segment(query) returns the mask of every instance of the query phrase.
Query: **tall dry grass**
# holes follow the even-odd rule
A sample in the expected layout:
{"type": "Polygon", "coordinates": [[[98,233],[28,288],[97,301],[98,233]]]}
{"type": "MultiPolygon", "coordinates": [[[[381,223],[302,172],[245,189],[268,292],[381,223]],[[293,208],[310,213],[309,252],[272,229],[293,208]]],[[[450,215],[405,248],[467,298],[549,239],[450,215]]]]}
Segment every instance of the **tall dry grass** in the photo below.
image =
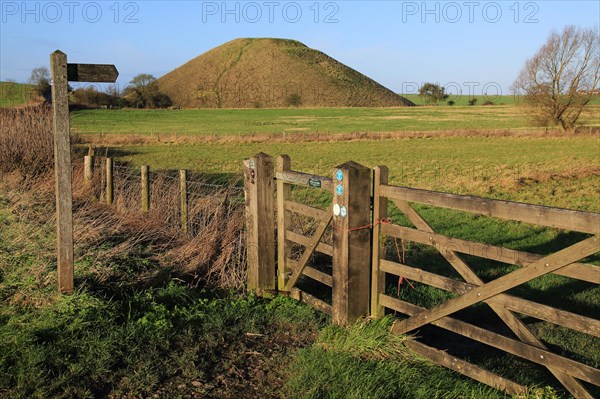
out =
{"type": "MultiPolygon", "coordinates": [[[[99,247],[107,247],[102,252],[103,262],[125,258],[137,249],[144,248],[151,261],[170,268],[175,276],[196,285],[205,285],[226,289],[243,290],[246,279],[246,264],[243,195],[234,178],[225,184],[215,185],[208,182],[209,176],[195,175],[188,180],[188,233],[184,234],[180,220],[180,189],[177,171],[150,172],[150,210],[146,213],[141,212],[141,178],[139,170],[134,170],[123,164],[116,164],[113,171],[114,189],[113,205],[109,208],[105,206],[105,158],[98,158],[95,163],[94,180],[88,185],[81,183],[74,184],[81,190],[82,206],[75,212],[75,218],[82,221],[77,224],[75,238],[79,246],[92,249],[91,254],[99,247]],[[112,240],[111,245],[105,246],[106,240],[112,240]]],[[[75,171],[75,179],[83,179],[82,171],[75,171]]],[[[105,269],[106,278],[111,277],[111,271],[105,269]]]]}
{"type": "Polygon", "coordinates": [[[19,108],[0,108],[0,171],[5,173],[19,171],[25,176],[38,176],[52,169],[54,160],[53,155],[52,114],[50,107],[43,105],[19,108]]]}
{"type": "MultiPolygon", "coordinates": [[[[94,277],[94,283],[120,286],[152,283],[173,277],[187,281],[191,284],[227,289],[241,290],[245,288],[246,268],[243,196],[236,179],[216,185],[211,183],[210,176],[198,175],[190,176],[188,184],[189,208],[188,234],[183,234],[180,223],[180,192],[177,172],[151,173],[151,207],[148,213],[141,213],[141,187],[139,171],[134,171],[124,164],[116,164],[114,172],[114,202],[111,207],[105,206],[105,163],[103,158],[96,157],[93,180],[84,182],[82,159],[75,157],[73,165],[74,235],[77,264],[86,266],[94,277]]],[[[52,122],[51,109],[44,106],[0,110],[1,121],[0,138],[0,190],[19,190],[24,209],[31,208],[31,218],[52,231],[51,225],[55,224],[52,122]],[[34,208],[39,209],[40,201],[48,205],[48,213],[34,215],[34,208]]]]}

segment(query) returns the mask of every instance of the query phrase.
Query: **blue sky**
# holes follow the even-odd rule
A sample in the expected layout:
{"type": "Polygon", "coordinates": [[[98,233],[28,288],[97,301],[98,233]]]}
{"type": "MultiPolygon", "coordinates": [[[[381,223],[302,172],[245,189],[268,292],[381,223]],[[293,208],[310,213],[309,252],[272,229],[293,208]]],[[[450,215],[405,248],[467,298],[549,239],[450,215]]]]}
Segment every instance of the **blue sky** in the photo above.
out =
{"type": "Polygon", "coordinates": [[[150,73],[158,77],[212,48],[238,37],[279,37],[296,39],[337,59],[397,92],[412,93],[420,83],[431,81],[447,86],[449,92],[479,95],[499,91],[506,94],[524,63],[544,42],[550,32],[571,24],[598,29],[600,22],[600,2],[594,1],[288,1],[68,1],[1,1],[0,56],[0,80],[26,81],[33,67],[49,64],[49,54],[57,49],[67,52],[70,62],[89,63],[114,63],[120,71],[119,85],[123,87],[138,73],[150,73]]]}

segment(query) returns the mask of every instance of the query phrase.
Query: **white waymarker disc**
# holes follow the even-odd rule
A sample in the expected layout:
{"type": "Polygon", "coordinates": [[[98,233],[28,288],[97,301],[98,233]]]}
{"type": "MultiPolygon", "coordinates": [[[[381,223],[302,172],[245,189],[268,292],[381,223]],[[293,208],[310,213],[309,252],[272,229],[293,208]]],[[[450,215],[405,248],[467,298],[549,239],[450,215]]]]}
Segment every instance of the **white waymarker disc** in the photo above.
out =
{"type": "Polygon", "coordinates": [[[341,211],[340,206],[338,204],[334,204],[333,208],[333,212],[335,216],[339,216],[341,211]]]}

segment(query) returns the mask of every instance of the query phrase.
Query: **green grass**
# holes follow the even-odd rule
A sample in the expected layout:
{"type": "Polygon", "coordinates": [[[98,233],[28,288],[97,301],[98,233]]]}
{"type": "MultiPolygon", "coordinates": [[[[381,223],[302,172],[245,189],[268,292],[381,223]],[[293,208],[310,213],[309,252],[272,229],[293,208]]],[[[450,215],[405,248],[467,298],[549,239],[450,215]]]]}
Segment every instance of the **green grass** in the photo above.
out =
{"type": "MultiPolygon", "coordinates": [[[[477,107],[481,106],[487,101],[494,103],[490,105],[513,105],[522,103],[522,97],[513,95],[487,95],[489,96],[479,95],[470,96],[468,95],[450,95],[448,99],[439,103],[439,106],[448,106],[447,102],[451,100],[455,102],[453,106],[469,106],[469,100],[474,98],[477,99],[474,106],[477,107]]],[[[428,105],[423,97],[417,94],[400,94],[404,97],[408,99],[417,105],[428,105]]]]}
{"type": "Polygon", "coordinates": [[[389,167],[391,183],[437,190],[586,210],[600,211],[598,180],[600,140],[589,136],[573,138],[472,138],[456,137],[369,141],[286,143],[213,143],[170,145],[142,145],[113,148],[109,153],[135,165],[149,164],[153,169],[189,169],[212,173],[241,173],[241,160],[262,151],[272,155],[287,154],[291,156],[293,169],[331,177],[333,167],[351,159],[367,166],[385,165],[389,167]]]}
{"type": "Polygon", "coordinates": [[[282,296],[270,301],[247,296],[198,290],[175,281],[164,280],[152,284],[136,285],[137,270],[150,267],[159,270],[161,265],[147,265],[148,260],[136,257],[135,250],[121,269],[122,283],[116,284],[98,279],[86,258],[78,259],[75,267],[77,291],[65,296],[56,292],[56,262],[53,258],[54,230],[51,223],[41,223],[24,210],[29,207],[45,213],[47,206],[42,203],[19,205],[0,194],[0,342],[0,398],[44,398],[147,397],[156,394],[165,398],[198,395],[223,398],[248,397],[249,392],[270,395],[283,378],[295,347],[309,345],[326,319],[315,310],[282,296]],[[222,381],[240,381],[236,384],[224,385],[222,381]],[[263,379],[252,373],[265,373],[263,379]]]}
{"type": "MultiPolygon", "coordinates": [[[[229,136],[259,134],[299,135],[303,133],[322,133],[387,132],[416,131],[444,131],[478,129],[536,129],[528,118],[523,108],[511,105],[499,106],[476,107],[462,106],[431,106],[400,108],[353,108],[289,109],[234,109],[146,110],[127,109],[113,110],[86,110],[75,112],[72,117],[72,131],[83,134],[132,135],[146,135],[159,134],[180,135],[229,136]]],[[[599,126],[600,107],[596,105],[588,108],[582,119],[583,124],[591,126],[599,126]]]]}
{"type": "Polygon", "coordinates": [[[359,323],[349,328],[327,325],[324,317],[310,307],[281,296],[270,300],[193,289],[174,280],[147,285],[135,285],[136,268],[147,268],[148,259],[131,256],[122,270],[122,282],[132,282],[116,286],[96,278],[86,257],[76,263],[76,291],[69,296],[56,293],[55,261],[52,250],[54,235],[52,225],[33,216],[48,211],[51,206],[38,201],[27,210],[23,204],[0,194],[0,354],[0,397],[16,398],[162,397],[208,397],[212,398],[283,397],[290,399],[323,398],[505,398],[503,394],[415,356],[404,346],[405,338],[390,333],[391,318],[359,323]]]}
{"type": "MultiPolygon", "coordinates": [[[[454,100],[454,106],[470,106],[469,101],[474,98],[478,100],[474,104],[475,107],[492,105],[517,105],[523,103],[523,97],[516,95],[484,95],[480,94],[478,95],[450,95],[447,100],[438,103],[438,106],[449,106],[447,101],[454,100]],[[489,101],[494,104],[484,104],[489,101]]],[[[428,105],[423,97],[417,94],[400,94],[404,97],[408,99],[417,105],[428,105]]],[[[589,105],[600,105],[600,96],[594,96],[589,105]]]]}
{"type": "Polygon", "coordinates": [[[32,89],[31,85],[11,82],[0,82],[0,108],[7,107],[11,107],[21,105],[26,103],[32,99],[32,89]]]}

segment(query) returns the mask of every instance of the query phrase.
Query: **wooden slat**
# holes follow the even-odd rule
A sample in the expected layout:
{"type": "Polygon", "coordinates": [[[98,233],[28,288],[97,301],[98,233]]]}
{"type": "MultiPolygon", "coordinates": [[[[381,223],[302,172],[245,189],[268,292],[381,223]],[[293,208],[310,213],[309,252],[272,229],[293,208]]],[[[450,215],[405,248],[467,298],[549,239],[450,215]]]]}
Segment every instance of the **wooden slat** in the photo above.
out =
{"type": "Polygon", "coordinates": [[[299,214],[317,219],[324,220],[331,217],[331,210],[324,210],[291,201],[287,200],[289,201],[285,201],[285,209],[299,214]]]}
{"type": "Polygon", "coordinates": [[[527,268],[517,270],[484,285],[457,298],[452,299],[431,309],[426,310],[421,313],[399,323],[394,326],[395,332],[402,333],[408,332],[472,305],[485,300],[524,283],[565,266],[598,251],[598,236],[593,236],[544,258],[527,268]]]}
{"type": "Polygon", "coordinates": [[[521,394],[526,391],[525,387],[489,371],[470,363],[450,355],[446,352],[428,346],[414,340],[406,340],[406,346],[418,354],[438,364],[490,386],[496,389],[501,390],[513,395],[521,394]]]}
{"type": "MultiPolygon", "coordinates": [[[[285,209],[285,202],[289,200],[291,196],[291,186],[282,180],[277,180],[276,184],[277,186],[277,240],[278,244],[277,253],[278,264],[277,268],[277,285],[279,289],[283,290],[286,285],[290,270],[286,260],[291,256],[291,246],[286,243],[287,228],[290,224],[291,216],[291,212],[285,209]]],[[[276,169],[279,174],[291,169],[291,158],[287,155],[282,155],[277,158],[276,169]]]]}
{"type": "Polygon", "coordinates": [[[403,277],[428,285],[458,294],[463,294],[476,286],[461,282],[416,268],[382,259],[380,262],[381,271],[403,277]]]}
{"type": "MultiPolygon", "coordinates": [[[[289,230],[285,234],[285,239],[301,245],[305,246],[309,245],[312,241],[310,237],[307,237],[289,230]]],[[[333,246],[322,242],[317,243],[316,251],[317,251],[327,255],[332,256],[333,254],[333,246]]]]}
{"type": "Polygon", "coordinates": [[[327,213],[331,216],[327,219],[321,222],[317,229],[312,238],[312,242],[308,245],[306,247],[302,256],[298,262],[297,267],[293,271],[285,287],[285,291],[291,291],[291,288],[295,285],[298,278],[299,278],[308,262],[317,245],[323,236],[332,219],[331,215],[332,215],[331,211],[327,213]]]}
{"type": "MultiPolygon", "coordinates": [[[[318,270],[308,265],[304,267],[303,273],[304,275],[313,279],[332,288],[333,284],[333,280],[332,276],[319,270],[318,270]]],[[[297,262],[291,259],[288,259],[288,265],[293,269],[297,268],[297,262]]]]}
{"type": "MultiPolygon", "coordinates": [[[[576,314],[524,299],[504,294],[500,294],[492,299],[494,303],[516,312],[584,333],[600,337],[600,321],[587,317],[576,314]]],[[[459,294],[462,294],[478,287],[475,285],[457,281],[453,279],[441,276],[413,267],[389,261],[381,260],[381,270],[388,273],[403,277],[444,290],[459,294]]]]}
{"type": "Polygon", "coordinates": [[[379,305],[379,293],[384,292],[385,288],[385,272],[381,271],[380,259],[385,258],[386,249],[384,236],[382,232],[380,222],[387,218],[387,207],[388,203],[387,198],[380,196],[380,186],[388,183],[388,168],[384,166],[376,166],[373,171],[373,190],[372,235],[372,258],[371,262],[372,266],[371,275],[371,295],[370,312],[371,316],[375,317],[384,316],[383,307],[379,305]]]}
{"type": "MultiPolygon", "coordinates": [[[[598,385],[600,381],[600,370],[553,353],[504,336],[484,329],[471,324],[447,316],[430,323],[434,325],[456,333],[504,351],[549,368],[556,368],[571,376],[593,384],[598,385]]],[[[380,301],[382,305],[390,309],[409,315],[417,315],[423,312],[425,309],[407,302],[396,299],[380,293],[380,301]]],[[[397,333],[393,327],[392,332],[397,333]]]]}
{"type": "Polygon", "coordinates": [[[309,186],[309,180],[317,180],[321,181],[321,185],[320,189],[328,191],[331,191],[332,187],[332,179],[327,177],[289,170],[283,172],[279,171],[276,174],[276,178],[290,184],[311,187],[318,189],[317,187],[309,186]]]}
{"type": "Polygon", "coordinates": [[[381,195],[390,198],[431,205],[438,207],[468,212],[505,219],[519,221],[544,226],[594,234],[600,234],[600,213],[585,212],[520,203],[438,192],[412,188],[383,185],[381,189],[381,195]]]}
{"type": "Polygon", "coordinates": [[[294,298],[300,301],[308,304],[318,310],[330,316],[332,315],[332,306],[329,304],[297,288],[293,288],[290,293],[290,297],[294,298]]]}
{"type": "MultiPolygon", "coordinates": [[[[402,226],[387,224],[381,225],[381,231],[385,234],[395,237],[433,246],[443,254],[448,251],[452,251],[498,261],[509,264],[521,266],[527,266],[536,262],[543,258],[543,255],[534,254],[486,244],[456,238],[452,238],[432,232],[418,230],[402,226]]],[[[600,267],[591,264],[581,263],[574,263],[558,270],[554,274],[560,275],[589,282],[596,284],[600,284],[600,267]]]]}

